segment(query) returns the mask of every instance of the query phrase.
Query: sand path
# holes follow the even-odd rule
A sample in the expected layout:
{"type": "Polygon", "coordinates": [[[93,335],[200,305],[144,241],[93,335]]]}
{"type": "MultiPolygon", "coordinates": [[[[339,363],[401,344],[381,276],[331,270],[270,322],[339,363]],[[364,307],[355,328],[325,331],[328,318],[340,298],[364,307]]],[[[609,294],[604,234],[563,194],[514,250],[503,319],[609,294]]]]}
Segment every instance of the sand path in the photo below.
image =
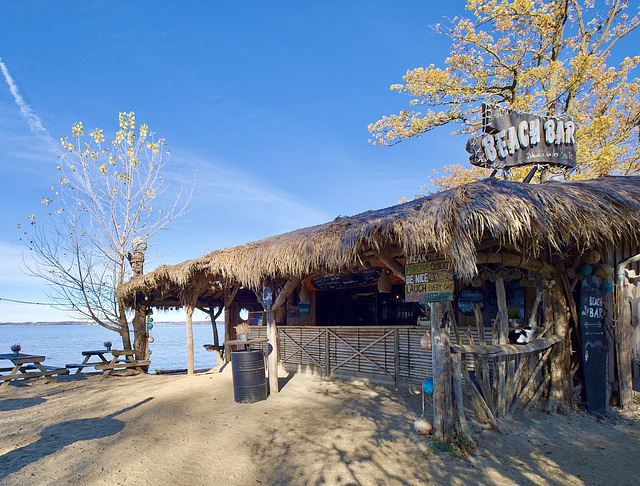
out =
{"type": "Polygon", "coordinates": [[[57,384],[35,383],[13,385],[0,394],[0,485],[49,485],[53,484],[92,485],[341,485],[496,484],[612,485],[640,483],[640,423],[634,413],[626,416],[616,413],[602,420],[590,415],[551,416],[538,412],[507,422],[507,433],[478,432],[478,454],[462,461],[445,454],[435,455],[429,451],[429,439],[413,432],[412,423],[420,412],[420,395],[414,390],[385,388],[360,381],[350,382],[331,381],[301,373],[283,380],[282,392],[252,405],[234,403],[231,370],[194,376],[174,375],[65,377],[57,384]]]}

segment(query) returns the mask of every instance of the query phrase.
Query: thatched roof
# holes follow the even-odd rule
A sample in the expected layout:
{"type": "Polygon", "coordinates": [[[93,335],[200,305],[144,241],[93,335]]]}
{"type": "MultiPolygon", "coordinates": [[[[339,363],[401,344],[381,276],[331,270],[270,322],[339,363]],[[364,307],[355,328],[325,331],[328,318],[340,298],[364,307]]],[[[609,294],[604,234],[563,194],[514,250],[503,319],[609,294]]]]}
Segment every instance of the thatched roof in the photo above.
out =
{"type": "Polygon", "coordinates": [[[351,217],[339,217],[331,222],[212,252],[202,257],[171,266],[162,266],[147,274],[135,278],[121,289],[121,295],[130,303],[136,296],[149,295],[152,301],[169,294],[177,295],[197,283],[233,282],[246,287],[259,288],[265,279],[276,278],[302,277],[318,272],[332,273],[347,267],[363,264],[363,259],[377,254],[410,255],[436,249],[453,260],[456,273],[462,278],[475,275],[478,243],[487,239],[506,245],[528,258],[536,258],[542,250],[561,251],[576,243],[580,248],[598,247],[625,239],[637,243],[640,239],[640,177],[606,177],[581,182],[550,182],[542,184],[530,184],[511,182],[490,178],[389,208],[369,211],[351,217]]]}

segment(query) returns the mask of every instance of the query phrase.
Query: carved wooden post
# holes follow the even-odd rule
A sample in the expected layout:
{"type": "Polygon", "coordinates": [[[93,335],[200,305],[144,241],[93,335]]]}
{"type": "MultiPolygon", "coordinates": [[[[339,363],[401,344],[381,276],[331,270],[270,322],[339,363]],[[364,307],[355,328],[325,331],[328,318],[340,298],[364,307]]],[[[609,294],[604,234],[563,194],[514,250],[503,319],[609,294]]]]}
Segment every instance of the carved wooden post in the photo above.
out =
{"type": "Polygon", "coordinates": [[[446,303],[432,303],[431,317],[432,349],[432,358],[434,389],[433,393],[434,413],[434,434],[442,438],[453,438],[455,435],[453,402],[452,397],[452,375],[450,349],[450,321],[446,303]]]}
{"type": "MultiPolygon", "coordinates": [[[[133,347],[135,351],[135,359],[144,360],[148,359],[148,337],[146,325],[146,307],[143,302],[134,306],[134,317],[132,321],[132,325],[134,332],[134,340],[133,347]]],[[[146,238],[138,237],[132,241],[132,252],[128,252],[126,256],[131,266],[134,276],[139,276],[143,274],[143,268],[145,257],[145,252],[147,248],[146,238]]]]}

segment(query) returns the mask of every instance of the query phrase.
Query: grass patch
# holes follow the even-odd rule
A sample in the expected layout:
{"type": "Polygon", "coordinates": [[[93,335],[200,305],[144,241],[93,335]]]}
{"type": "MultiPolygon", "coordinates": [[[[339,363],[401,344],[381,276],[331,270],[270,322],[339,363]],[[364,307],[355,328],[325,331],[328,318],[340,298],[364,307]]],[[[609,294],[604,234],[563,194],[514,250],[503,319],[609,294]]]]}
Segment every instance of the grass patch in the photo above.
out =
{"type": "Polygon", "coordinates": [[[471,440],[460,438],[451,439],[447,438],[433,437],[430,444],[429,449],[432,453],[448,453],[458,459],[463,459],[475,453],[476,449],[475,445],[471,440]]]}

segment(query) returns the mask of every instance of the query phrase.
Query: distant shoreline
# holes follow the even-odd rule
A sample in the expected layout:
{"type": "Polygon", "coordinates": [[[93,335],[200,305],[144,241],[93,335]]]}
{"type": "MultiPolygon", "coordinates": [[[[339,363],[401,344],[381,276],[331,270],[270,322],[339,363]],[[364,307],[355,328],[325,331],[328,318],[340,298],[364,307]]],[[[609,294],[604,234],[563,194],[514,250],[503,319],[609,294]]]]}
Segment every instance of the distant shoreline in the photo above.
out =
{"type": "MultiPolygon", "coordinates": [[[[44,326],[53,325],[76,326],[98,326],[100,325],[93,322],[65,321],[61,321],[57,322],[0,322],[0,326],[44,326]]],[[[175,321],[167,322],[153,322],[154,326],[159,325],[184,325],[186,322],[175,321]]],[[[195,321],[192,325],[211,325],[211,321],[195,321]]],[[[225,321],[216,321],[217,324],[223,324],[225,321]]]]}

